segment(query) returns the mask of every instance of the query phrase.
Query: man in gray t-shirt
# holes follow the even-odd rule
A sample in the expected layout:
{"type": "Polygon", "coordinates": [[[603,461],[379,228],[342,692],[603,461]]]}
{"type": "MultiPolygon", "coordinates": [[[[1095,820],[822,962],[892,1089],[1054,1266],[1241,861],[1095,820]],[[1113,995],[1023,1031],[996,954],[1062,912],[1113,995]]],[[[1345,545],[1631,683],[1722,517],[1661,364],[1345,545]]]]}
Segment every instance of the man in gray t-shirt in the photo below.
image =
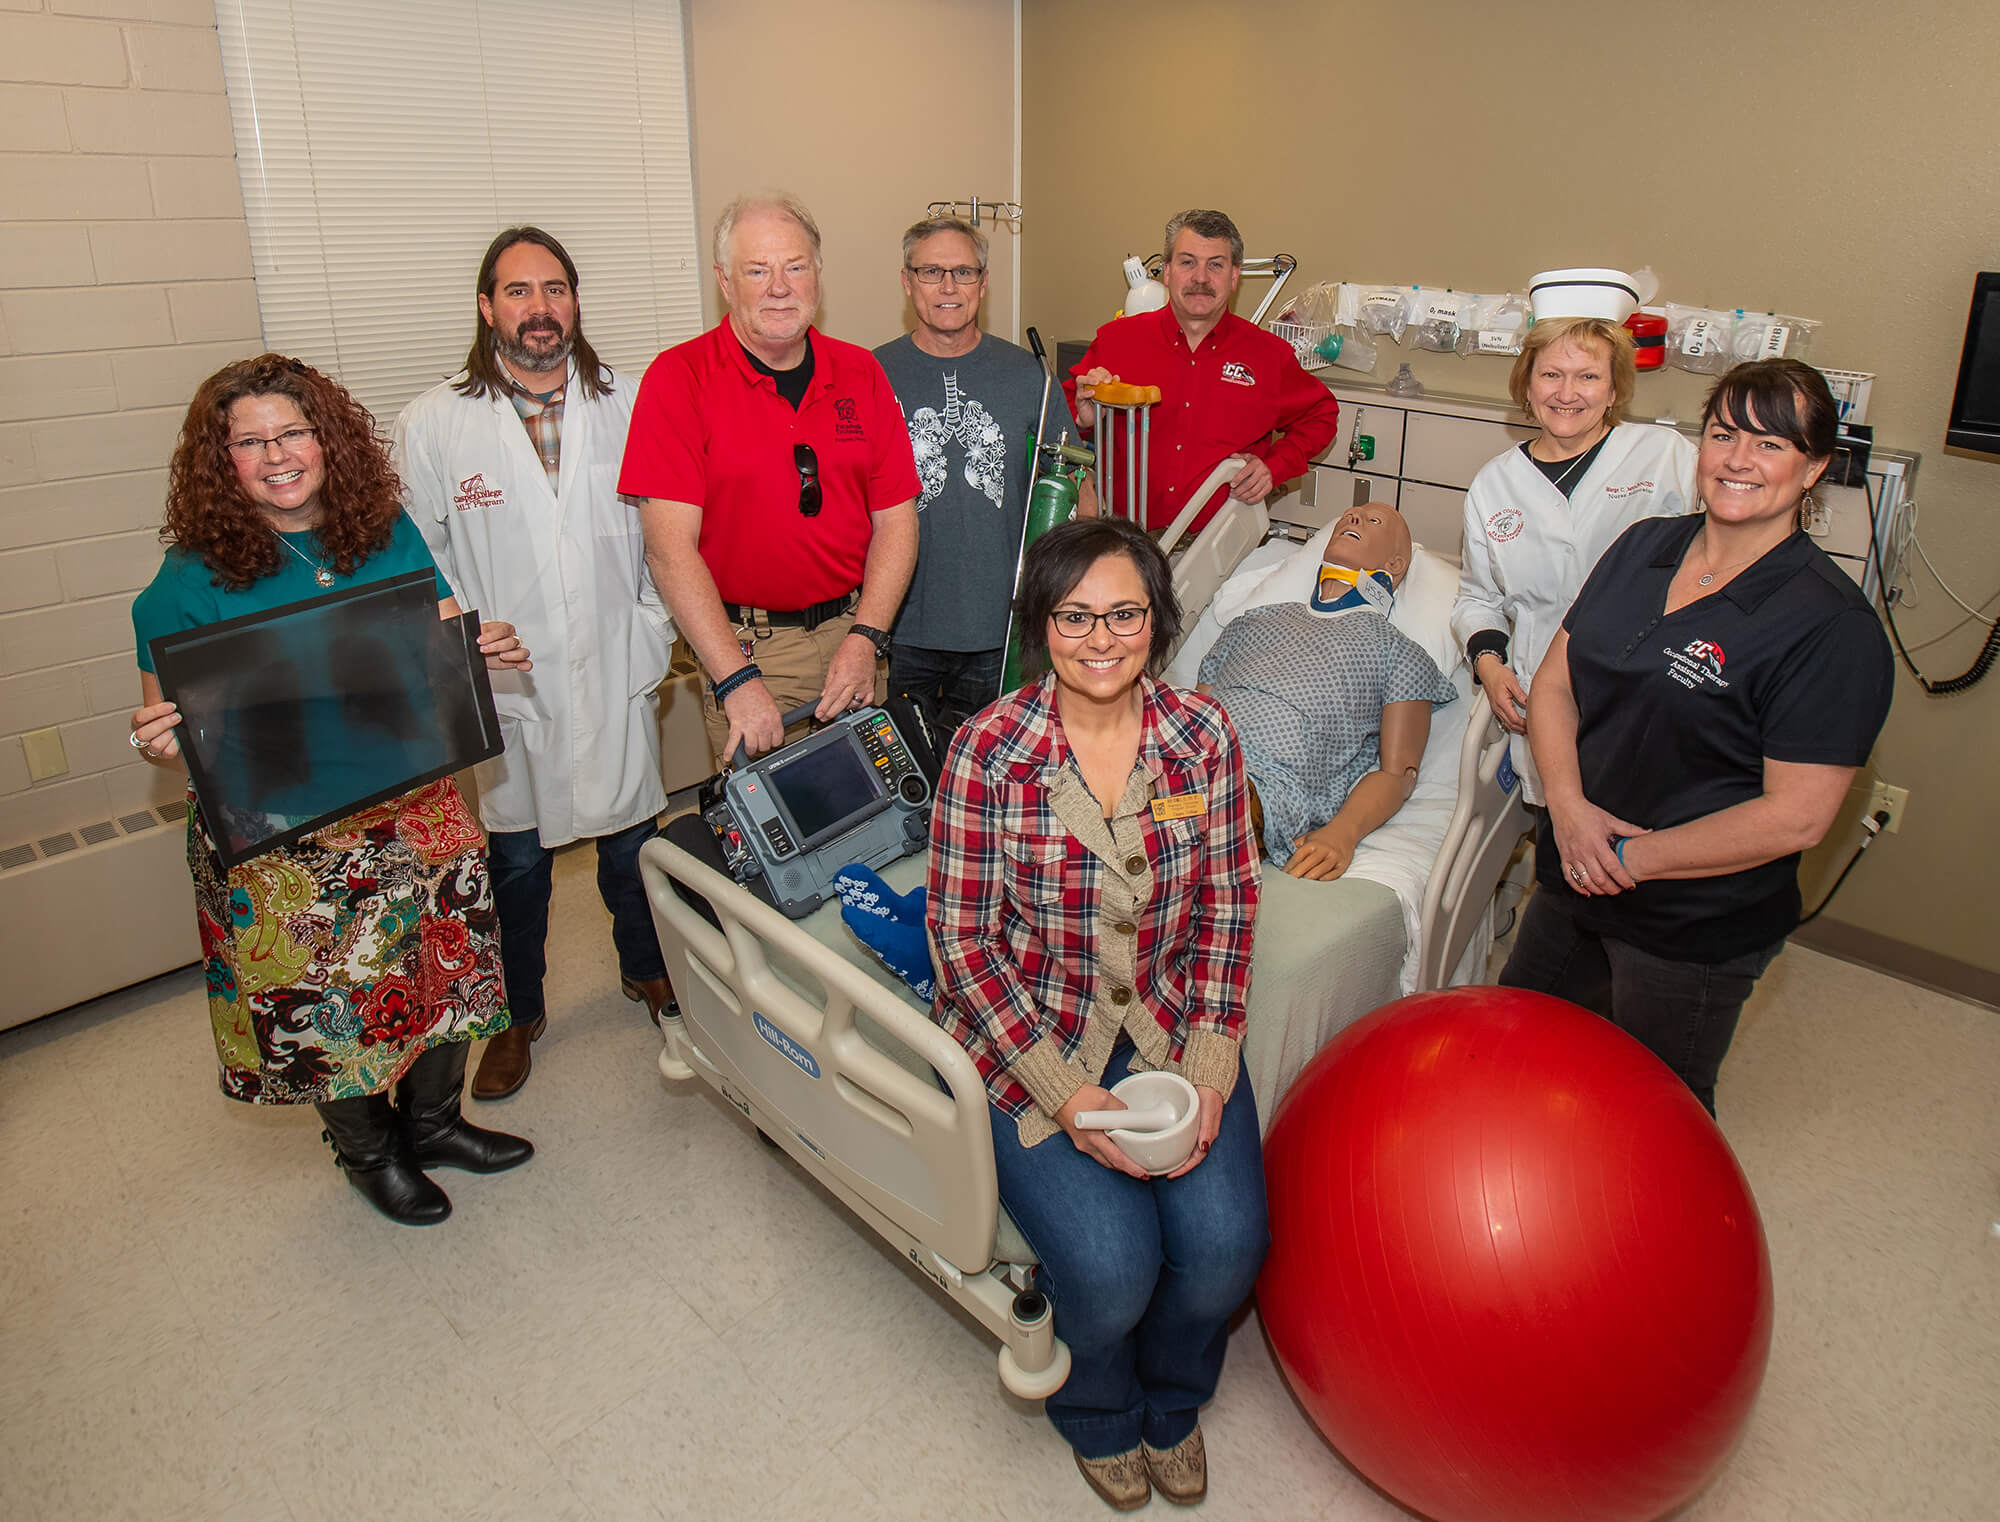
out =
{"type": "MultiPolygon", "coordinates": [[[[909,694],[942,742],[967,718],[997,696],[1030,470],[1028,436],[1035,429],[1043,392],[1043,370],[1027,350],[980,331],[976,317],[986,289],[986,240],[982,233],[954,217],[920,221],[905,234],[902,281],[917,316],[917,329],[874,350],[902,407],[921,479],[918,563],[891,639],[890,691],[909,694]]],[[[1051,389],[1046,434],[1077,434],[1059,387],[1051,389]]]]}

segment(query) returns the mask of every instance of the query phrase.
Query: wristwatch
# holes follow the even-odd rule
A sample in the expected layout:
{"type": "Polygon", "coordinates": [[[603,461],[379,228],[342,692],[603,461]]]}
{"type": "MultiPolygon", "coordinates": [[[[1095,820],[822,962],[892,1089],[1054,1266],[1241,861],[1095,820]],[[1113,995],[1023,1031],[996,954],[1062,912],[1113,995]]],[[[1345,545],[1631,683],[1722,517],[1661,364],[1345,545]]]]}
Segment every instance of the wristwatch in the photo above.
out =
{"type": "Polygon", "coordinates": [[[889,634],[877,628],[857,622],[851,625],[849,632],[860,635],[869,641],[874,647],[878,656],[885,658],[889,655],[892,641],[889,634]]]}

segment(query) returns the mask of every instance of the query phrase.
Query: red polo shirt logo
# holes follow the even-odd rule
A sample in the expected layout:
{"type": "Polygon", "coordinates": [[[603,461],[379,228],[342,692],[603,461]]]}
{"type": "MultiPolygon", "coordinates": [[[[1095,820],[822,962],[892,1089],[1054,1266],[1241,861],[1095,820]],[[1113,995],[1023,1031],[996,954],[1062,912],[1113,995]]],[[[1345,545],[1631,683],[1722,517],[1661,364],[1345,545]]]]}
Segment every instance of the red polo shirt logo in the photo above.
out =
{"type": "Polygon", "coordinates": [[[833,404],[836,417],[834,436],[840,442],[865,442],[865,433],[860,420],[857,406],[853,398],[836,398],[833,404]]]}
{"type": "Polygon", "coordinates": [[[1220,379],[1224,382],[1244,386],[1256,386],[1255,374],[1244,364],[1238,361],[1228,361],[1222,367],[1220,379]]]}

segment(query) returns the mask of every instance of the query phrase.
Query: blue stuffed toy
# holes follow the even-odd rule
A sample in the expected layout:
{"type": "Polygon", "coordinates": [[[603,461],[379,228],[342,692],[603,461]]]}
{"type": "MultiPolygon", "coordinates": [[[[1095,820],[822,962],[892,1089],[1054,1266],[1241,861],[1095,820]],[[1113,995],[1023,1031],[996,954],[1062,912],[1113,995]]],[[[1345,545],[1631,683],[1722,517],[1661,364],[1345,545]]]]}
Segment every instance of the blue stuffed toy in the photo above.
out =
{"type": "Polygon", "coordinates": [[[920,887],[907,895],[898,895],[872,869],[858,863],[842,868],[834,883],[842,901],[841,918],[858,940],[927,1003],[935,999],[935,983],[924,926],[928,890],[920,887]]]}

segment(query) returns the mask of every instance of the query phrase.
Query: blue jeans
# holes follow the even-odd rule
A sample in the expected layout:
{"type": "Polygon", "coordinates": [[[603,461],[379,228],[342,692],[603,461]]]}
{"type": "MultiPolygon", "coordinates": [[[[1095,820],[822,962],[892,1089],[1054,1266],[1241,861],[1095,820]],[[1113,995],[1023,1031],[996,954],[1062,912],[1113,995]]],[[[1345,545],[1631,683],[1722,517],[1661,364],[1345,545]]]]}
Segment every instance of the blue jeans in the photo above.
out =
{"type": "Polygon", "coordinates": [[[936,650],[897,642],[891,646],[889,678],[890,692],[908,695],[934,734],[940,758],[956,730],[969,717],[996,700],[1002,670],[1003,650],[959,651],[936,650]]]}
{"type": "MultiPolygon", "coordinates": [[[[1099,1164],[1059,1132],[1032,1148],[1021,1147],[1014,1119],[991,1110],[1000,1198],[1041,1261],[1038,1284],[1053,1304],[1055,1333],[1069,1345],[1073,1360],[1067,1383],[1045,1403],[1049,1420],[1083,1458],[1102,1458],[1130,1451],[1142,1441],[1169,1449],[1196,1428],[1199,1407],[1213,1395],[1226,1351],[1229,1316],[1249,1297],[1270,1242],[1255,1097],[1242,1064],[1215,1143],[1202,1163],[1181,1178],[1140,1181],[1099,1164]]],[[[1107,1088],[1126,1075],[1134,1049],[1121,1041],[1101,1081],[1107,1088]]]]}
{"type": "Polygon", "coordinates": [[[1675,960],[1648,953],[1631,944],[1581,928],[1561,894],[1544,890],[1533,893],[1523,914],[1513,950],[1498,979],[1500,985],[1549,993],[1601,1014],[1646,1046],[1684,1081],[1713,1117],[1716,1081],[1743,1006],[1759,977],[1781,950],[1784,941],[1717,963],[1675,960]]]}
{"type": "MultiPolygon", "coordinates": [[[[552,886],[552,851],[542,846],[537,830],[489,833],[488,858],[500,928],[503,973],[513,1024],[526,1028],[545,1013],[543,986],[546,969],[546,942],[552,886]]],[[[622,975],[639,981],[666,977],[665,964],[637,866],[638,851],[657,831],[656,821],[648,820],[625,830],[597,838],[597,889],[612,918],[612,936],[622,975]]]]}

